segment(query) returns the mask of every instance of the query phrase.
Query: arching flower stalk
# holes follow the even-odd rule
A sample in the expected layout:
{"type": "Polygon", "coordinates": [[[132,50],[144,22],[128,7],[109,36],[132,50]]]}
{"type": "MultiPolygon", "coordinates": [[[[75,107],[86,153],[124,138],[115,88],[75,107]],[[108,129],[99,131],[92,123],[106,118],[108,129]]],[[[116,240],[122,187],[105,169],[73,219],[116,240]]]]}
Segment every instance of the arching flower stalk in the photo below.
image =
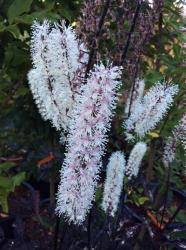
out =
{"type": "Polygon", "coordinates": [[[166,167],[167,167],[172,163],[175,158],[176,149],[178,145],[178,143],[180,143],[182,144],[184,149],[186,149],[186,115],[185,113],[179,122],[178,125],[176,125],[172,132],[172,137],[169,137],[167,141],[166,142],[164,149],[163,158],[163,162],[166,167]]]}
{"type": "Polygon", "coordinates": [[[50,120],[53,126],[58,130],[68,130],[69,117],[73,106],[75,95],[78,91],[80,87],[80,80],[75,83],[74,79],[77,78],[77,72],[81,71],[83,63],[87,63],[87,57],[84,52],[83,56],[81,49],[83,46],[78,40],[72,27],[65,27],[64,22],[60,25],[55,24],[51,25],[48,21],[45,21],[41,24],[35,21],[32,27],[32,33],[31,50],[32,54],[33,68],[28,75],[29,84],[34,97],[35,101],[44,120],[50,120]]]}
{"type": "Polygon", "coordinates": [[[177,94],[178,90],[178,85],[169,84],[165,83],[157,83],[156,85],[150,88],[146,95],[142,98],[141,102],[136,105],[135,108],[127,120],[125,120],[124,125],[127,134],[135,134],[139,137],[141,138],[145,136],[149,131],[155,128],[155,127],[158,123],[165,115],[172,104],[173,102],[173,97],[177,94]]]}
{"type": "Polygon", "coordinates": [[[103,199],[102,203],[102,207],[104,211],[109,213],[109,215],[114,216],[117,209],[122,189],[123,185],[123,181],[125,169],[125,164],[126,164],[124,155],[122,152],[118,151],[112,154],[109,160],[108,167],[107,165],[106,179],[104,187],[103,199]]]}
{"type": "Polygon", "coordinates": [[[142,160],[146,152],[147,148],[146,144],[143,142],[139,142],[137,143],[136,143],[131,152],[126,166],[126,171],[125,169],[126,175],[127,175],[129,180],[131,180],[133,176],[134,177],[137,177],[141,163],[142,160]]]}
{"type": "Polygon", "coordinates": [[[77,103],[73,110],[72,117],[70,124],[69,134],[67,139],[68,143],[67,147],[67,151],[61,173],[61,180],[58,191],[57,200],[57,208],[56,210],[59,215],[63,214],[76,224],[80,224],[83,222],[88,211],[91,208],[98,177],[98,174],[101,167],[101,158],[104,152],[106,140],[106,133],[110,126],[110,122],[116,103],[117,97],[116,92],[120,84],[121,68],[109,66],[106,67],[102,64],[98,65],[95,65],[88,78],[87,83],[81,90],[81,95],[77,97],[77,103]]]}

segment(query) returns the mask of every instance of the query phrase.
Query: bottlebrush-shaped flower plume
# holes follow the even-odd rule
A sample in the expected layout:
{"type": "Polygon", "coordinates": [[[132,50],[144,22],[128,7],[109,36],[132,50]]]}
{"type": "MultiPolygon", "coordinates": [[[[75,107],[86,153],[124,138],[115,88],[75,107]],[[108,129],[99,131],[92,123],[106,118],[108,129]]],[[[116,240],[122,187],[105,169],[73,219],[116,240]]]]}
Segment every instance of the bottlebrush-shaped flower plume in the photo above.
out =
{"type": "Polygon", "coordinates": [[[60,25],[56,24],[52,25],[47,21],[45,21],[41,24],[35,21],[32,27],[33,32],[32,33],[31,50],[32,54],[33,68],[28,75],[29,84],[35,100],[41,114],[44,120],[50,120],[53,126],[58,130],[62,129],[67,130],[69,118],[73,105],[74,96],[80,86],[74,87],[73,80],[76,76],[76,71],[81,71],[82,65],[81,61],[85,62],[87,59],[83,56],[80,48],[83,46],[77,39],[75,33],[71,27],[65,27],[64,22],[60,25]]]}
{"type": "Polygon", "coordinates": [[[125,114],[128,115],[128,114],[133,112],[134,111],[136,106],[140,103],[144,94],[144,89],[145,85],[144,80],[140,80],[138,78],[135,82],[133,89],[131,89],[129,96],[126,103],[125,110],[125,114]]]}
{"type": "Polygon", "coordinates": [[[176,149],[179,142],[181,142],[183,146],[184,149],[186,149],[186,115],[185,113],[179,122],[173,130],[172,133],[172,137],[169,137],[165,145],[164,149],[163,158],[163,162],[166,167],[170,164],[172,163],[175,158],[176,149]]]}
{"type": "Polygon", "coordinates": [[[127,175],[129,180],[133,177],[131,176],[137,177],[141,163],[142,160],[146,152],[147,148],[146,144],[143,142],[138,142],[134,147],[131,152],[126,166],[126,171],[125,169],[126,175],[127,175]]]}
{"type": "Polygon", "coordinates": [[[118,151],[112,154],[110,158],[109,163],[107,167],[106,182],[105,180],[104,191],[103,196],[102,207],[104,211],[109,213],[112,216],[114,216],[117,209],[122,189],[123,185],[123,181],[125,169],[125,164],[126,164],[125,160],[124,155],[122,152],[118,151]]]}
{"type": "Polygon", "coordinates": [[[73,110],[70,122],[69,133],[67,140],[67,151],[61,173],[61,180],[58,191],[57,200],[57,208],[56,210],[59,215],[64,214],[68,219],[76,224],[80,224],[83,222],[88,211],[91,208],[98,177],[98,174],[101,167],[101,157],[104,151],[106,140],[106,133],[110,127],[110,123],[117,100],[116,92],[120,84],[121,68],[109,66],[106,67],[102,64],[98,65],[95,65],[87,80],[87,84],[82,87],[81,92],[82,94],[77,97],[77,103],[73,110]]]}
{"type": "Polygon", "coordinates": [[[136,105],[134,110],[131,114],[129,118],[124,122],[124,126],[126,130],[127,133],[131,133],[135,132],[139,137],[144,137],[150,130],[154,129],[158,122],[163,118],[167,111],[169,109],[173,102],[173,97],[177,94],[178,90],[178,85],[169,84],[165,83],[157,83],[155,86],[151,87],[147,94],[143,97],[142,101],[136,105]]]}
{"type": "Polygon", "coordinates": [[[43,25],[38,24],[40,23],[35,22],[32,27],[33,29],[31,45],[31,48],[33,64],[34,69],[31,70],[28,75],[29,84],[36,103],[41,114],[44,120],[48,120],[47,119],[51,120],[53,125],[59,129],[58,122],[58,118],[56,114],[58,114],[58,109],[53,98],[52,91],[51,80],[48,73],[45,62],[46,58],[45,48],[46,46],[46,40],[49,33],[49,23],[46,21],[44,21],[43,25]]]}

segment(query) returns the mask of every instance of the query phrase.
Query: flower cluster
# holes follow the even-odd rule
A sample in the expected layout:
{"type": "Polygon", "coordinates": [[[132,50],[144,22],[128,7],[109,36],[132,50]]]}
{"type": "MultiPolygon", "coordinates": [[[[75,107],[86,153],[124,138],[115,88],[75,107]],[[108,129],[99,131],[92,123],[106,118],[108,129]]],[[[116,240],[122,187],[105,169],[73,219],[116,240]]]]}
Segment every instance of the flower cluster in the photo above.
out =
{"type": "Polygon", "coordinates": [[[83,72],[83,63],[86,63],[88,59],[84,52],[82,56],[82,47],[84,50],[84,45],[80,43],[76,37],[74,30],[70,26],[66,28],[63,22],[61,25],[51,24],[47,21],[45,21],[41,24],[35,21],[32,27],[32,36],[31,47],[33,67],[28,74],[28,78],[30,87],[39,110],[44,120],[50,120],[53,126],[58,130],[67,130],[68,128],[69,117],[73,106],[75,93],[80,89],[80,79],[77,83],[77,72],[83,72]]]}
{"type": "Polygon", "coordinates": [[[136,143],[130,154],[126,167],[126,171],[125,169],[126,175],[127,175],[129,180],[133,177],[132,176],[136,177],[138,174],[141,163],[142,160],[146,152],[147,148],[146,144],[143,142],[139,142],[137,143],[136,143]]]}
{"type": "MultiPolygon", "coordinates": [[[[31,90],[39,110],[44,120],[49,120],[56,129],[67,132],[67,150],[60,175],[61,177],[57,197],[57,205],[56,212],[60,215],[65,215],[69,221],[78,224],[82,223],[92,205],[99,172],[102,166],[101,159],[104,153],[107,136],[107,132],[110,127],[110,122],[116,106],[117,95],[117,91],[121,83],[121,67],[109,65],[105,66],[101,63],[95,65],[91,71],[87,70],[88,52],[85,47],[77,38],[75,32],[70,26],[66,27],[64,23],[60,25],[54,24],[44,21],[43,25],[35,22],[32,28],[32,36],[31,47],[33,67],[28,74],[28,78],[31,90]]],[[[140,138],[145,136],[150,130],[154,128],[163,117],[173,102],[173,98],[178,91],[178,85],[163,83],[158,83],[154,86],[144,95],[144,80],[136,80],[127,101],[125,112],[128,116],[124,123],[128,139],[134,138],[135,133],[140,138]]],[[[104,189],[102,208],[113,217],[117,209],[122,188],[124,172],[130,179],[137,176],[143,158],[147,149],[145,142],[137,142],[131,152],[127,164],[123,153],[119,151],[112,154],[107,169],[107,176],[104,189]]],[[[175,142],[181,141],[186,148],[186,116],[184,116],[173,132],[173,138],[170,139],[166,146],[164,155],[165,161],[172,161],[175,154],[175,142]]]]}
{"type": "Polygon", "coordinates": [[[138,102],[133,111],[130,115],[128,119],[125,120],[124,125],[127,134],[131,134],[134,132],[138,136],[141,138],[145,136],[150,130],[154,129],[158,122],[163,118],[167,111],[169,109],[173,102],[173,98],[176,94],[178,91],[178,85],[169,84],[165,83],[157,83],[156,85],[150,88],[146,95],[142,98],[141,102],[138,102]]]}
{"type": "Polygon", "coordinates": [[[61,180],[58,191],[57,200],[57,208],[56,210],[59,215],[63,214],[67,216],[69,220],[77,224],[81,224],[85,218],[88,211],[91,207],[100,168],[101,168],[101,156],[103,155],[106,138],[106,133],[110,125],[110,120],[113,115],[113,111],[116,105],[116,101],[117,97],[116,92],[120,84],[121,68],[109,66],[106,67],[102,64],[98,65],[95,65],[87,80],[87,84],[81,88],[81,95],[77,96],[76,104],[73,110],[70,122],[69,133],[67,140],[67,152],[61,172],[61,180]]]}
{"type": "Polygon", "coordinates": [[[170,164],[172,163],[175,158],[176,149],[179,142],[181,142],[183,146],[184,149],[186,149],[186,115],[185,113],[179,122],[173,130],[172,133],[172,137],[169,137],[165,145],[164,149],[163,158],[163,162],[166,167],[170,164]]]}
{"type": "Polygon", "coordinates": [[[103,199],[102,203],[102,207],[104,211],[109,213],[113,217],[117,209],[123,185],[123,181],[125,170],[125,158],[123,153],[119,151],[117,151],[112,154],[109,160],[109,162],[107,168],[107,172],[106,179],[104,187],[103,199]]]}

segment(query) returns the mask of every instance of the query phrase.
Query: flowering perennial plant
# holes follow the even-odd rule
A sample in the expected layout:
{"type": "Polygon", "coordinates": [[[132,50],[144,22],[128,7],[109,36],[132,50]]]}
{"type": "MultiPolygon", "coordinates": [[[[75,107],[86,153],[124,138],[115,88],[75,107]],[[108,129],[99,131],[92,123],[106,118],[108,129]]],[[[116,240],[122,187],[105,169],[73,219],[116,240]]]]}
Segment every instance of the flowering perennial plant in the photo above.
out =
{"type": "Polygon", "coordinates": [[[66,28],[64,24],[58,25],[56,24],[52,25],[47,21],[45,21],[41,24],[35,21],[32,27],[32,35],[31,48],[33,65],[33,69],[29,72],[28,77],[30,87],[39,110],[44,120],[50,120],[53,126],[58,130],[62,129],[66,131],[68,128],[69,117],[73,106],[75,93],[78,92],[80,85],[80,80],[77,75],[83,75],[83,64],[85,64],[88,58],[82,50],[86,51],[83,44],[81,44],[76,37],[74,30],[70,26],[66,28]]]}
{"type": "MultiPolygon", "coordinates": [[[[84,44],[77,39],[75,31],[69,25],[67,28],[63,22],[59,25],[45,21],[41,24],[35,21],[32,27],[32,36],[31,47],[33,67],[28,74],[28,78],[31,90],[39,110],[44,120],[49,120],[57,130],[67,132],[67,150],[60,174],[61,178],[57,195],[57,205],[56,212],[60,215],[64,215],[69,221],[75,224],[81,224],[85,219],[88,212],[92,206],[99,173],[102,166],[101,159],[104,153],[107,140],[107,132],[110,127],[110,122],[116,106],[117,96],[117,91],[121,83],[121,73],[122,67],[109,65],[105,66],[101,63],[95,64],[91,72],[88,66],[90,58],[84,44]]],[[[178,91],[178,85],[163,83],[158,83],[154,86],[144,95],[144,81],[137,79],[131,90],[129,97],[126,104],[125,113],[127,117],[124,123],[125,133],[128,140],[134,139],[136,134],[139,138],[144,137],[150,130],[154,129],[157,124],[164,116],[172,104],[174,96],[178,91]]],[[[119,151],[112,154],[107,167],[107,177],[105,182],[102,206],[103,210],[113,217],[116,212],[123,184],[123,179],[125,172],[129,180],[138,175],[141,162],[147,150],[147,145],[140,141],[135,144],[130,154],[127,164],[123,153],[119,151]]],[[[177,141],[181,141],[186,149],[186,116],[184,115],[182,119],[173,131],[173,137],[170,137],[165,147],[164,156],[164,162],[170,162],[174,160],[177,141]]]]}
{"type": "Polygon", "coordinates": [[[140,142],[136,143],[130,154],[126,167],[126,171],[125,169],[126,175],[127,175],[129,180],[134,176],[135,177],[137,177],[141,163],[142,160],[146,152],[147,148],[146,144],[143,142],[140,142]]]}
{"type": "Polygon", "coordinates": [[[178,85],[169,84],[165,83],[157,83],[155,86],[151,87],[149,91],[147,93],[142,99],[135,107],[129,118],[125,120],[124,125],[127,134],[132,134],[133,132],[136,134],[141,138],[145,136],[150,130],[154,129],[157,124],[164,116],[172,104],[173,102],[173,98],[176,94],[178,91],[178,85]]]}
{"type": "Polygon", "coordinates": [[[76,105],[73,110],[69,129],[67,152],[61,172],[61,181],[59,187],[57,198],[57,211],[59,215],[63,214],[67,216],[69,220],[77,224],[81,224],[85,218],[88,211],[91,207],[98,178],[98,174],[101,167],[101,157],[104,151],[106,140],[106,133],[110,126],[110,120],[113,115],[113,111],[116,105],[117,96],[116,94],[117,90],[120,85],[121,68],[109,66],[106,67],[102,64],[98,65],[95,65],[87,80],[87,84],[81,88],[81,95],[78,96],[76,105]]]}
{"type": "Polygon", "coordinates": [[[125,164],[126,164],[124,155],[122,152],[118,151],[112,154],[109,160],[109,162],[107,167],[106,182],[105,180],[104,191],[103,196],[102,207],[105,212],[107,212],[112,216],[114,216],[117,209],[123,185],[123,181],[125,169],[125,164]]]}

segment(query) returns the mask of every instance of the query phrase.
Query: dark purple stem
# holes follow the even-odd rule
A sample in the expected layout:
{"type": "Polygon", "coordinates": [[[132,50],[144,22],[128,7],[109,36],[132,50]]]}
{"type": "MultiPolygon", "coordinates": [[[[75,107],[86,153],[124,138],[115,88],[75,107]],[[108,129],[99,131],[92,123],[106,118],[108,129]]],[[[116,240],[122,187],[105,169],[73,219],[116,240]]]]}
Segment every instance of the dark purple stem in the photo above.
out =
{"type": "Polygon", "coordinates": [[[138,59],[138,60],[136,64],[136,68],[134,76],[132,88],[131,93],[129,105],[128,118],[130,116],[132,104],[133,97],[135,88],[136,80],[138,74],[138,70],[139,58],[138,59]]]}
{"type": "Polygon", "coordinates": [[[163,227],[163,232],[167,227],[167,226],[171,224],[179,212],[184,206],[185,202],[186,204],[186,199],[184,199],[178,207],[173,215],[166,224],[164,228],[163,227]]]}
{"type": "Polygon", "coordinates": [[[56,222],[55,230],[54,239],[54,250],[57,250],[58,241],[59,227],[60,221],[60,217],[57,217],[56,222]]]}
{"type": "Polygon", "coordinates": [[[170,175],[171,169],[169,164],[168,173],[166,186],[166,190],[164,202],[164,206],[163,210],[160,224],[160,228],[161,228],[163,221],[167,205],[168,197],[169,188],[170,184],[170,175]]]}
{"type": "Polygon", "coordinates": [[[105,4],[105,6],[98,25],[98,29],[95,35],[95,39],[93,39],[91,46],[90,54],[89,55],[89,59],[88,61],[86,70],[85,75],[85,79],[86,79],[90,70],[92,65],[92,61],[94,57],[95,54],[96,40],[100,35],[104,21],[110,5],[111,0],[107,0],[105,4]]]}
{"type": "Polygon", "coordinates": [[[121,60],[120,65],[124,65],[123,64],[125,61],[127,55],[128,49],[130,44],[131,36],[134,31],[136,23],[140,10],[141,5],[141,1],[139,0],[138,1],[137,6],[135,12],[133,20],[131,26],[130,30],[128,34],[127,41],[123,51],[123,53],[121,57],[121,60]]]}
{"type": "Polygon", "coordinates": [[[91,250],[91,224],[92,214],[92,210],[91,208],[88,218],[88,224],[87,228],[88,240],[88,250],[91,250]]]}

